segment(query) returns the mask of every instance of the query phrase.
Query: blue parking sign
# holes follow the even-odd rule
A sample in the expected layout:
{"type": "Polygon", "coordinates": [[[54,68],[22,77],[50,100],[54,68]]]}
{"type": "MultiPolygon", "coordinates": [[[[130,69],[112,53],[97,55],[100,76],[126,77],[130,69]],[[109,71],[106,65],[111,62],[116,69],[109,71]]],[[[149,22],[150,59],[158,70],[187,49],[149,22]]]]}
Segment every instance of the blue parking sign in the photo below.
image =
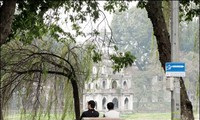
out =
{"type": "Polygon", "coordinates": [[[185,63],[181,62],[168,62],[165,64],[166,76],[177,77],[185,77],[185,63]]]}

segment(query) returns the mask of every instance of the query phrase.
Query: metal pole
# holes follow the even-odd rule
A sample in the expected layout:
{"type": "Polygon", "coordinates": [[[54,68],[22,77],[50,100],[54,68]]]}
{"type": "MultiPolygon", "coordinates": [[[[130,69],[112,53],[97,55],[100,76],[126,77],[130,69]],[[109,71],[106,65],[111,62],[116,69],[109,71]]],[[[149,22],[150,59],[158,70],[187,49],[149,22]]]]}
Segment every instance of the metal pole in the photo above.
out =
{"type": "Polygon", "coordinates": [[[174,118],[174,113],[173,115],[174,111],[174,106],[173,108],[174,104],[174,100],[173,89],[171,92],[171,120],[175,119],[174,118]]]}
{"type": "MultiPolygon", "coordinates": [[[[178,62],[179,60],[179,1],[177,0],[178,1],[173,1],[171,2],[172,7],[171,24],[171,46],[172,50],[171,55],[172,62],[178,62]]],[[[174,120],[180,120],[180,85],[179,78],[175,77],[177,78],[174,78],[174,91],[171,92],[171,108],[172,106],[171,110],[172,114],[171,115],[171,119],[174,120]]]]}

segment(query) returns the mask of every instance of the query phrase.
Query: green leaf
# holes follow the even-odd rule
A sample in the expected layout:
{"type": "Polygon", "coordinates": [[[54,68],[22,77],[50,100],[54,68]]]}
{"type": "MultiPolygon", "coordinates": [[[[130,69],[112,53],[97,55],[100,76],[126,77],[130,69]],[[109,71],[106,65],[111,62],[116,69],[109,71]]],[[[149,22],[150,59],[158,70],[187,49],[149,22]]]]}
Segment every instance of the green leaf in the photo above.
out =
{"type": "Polygon", "coordinates": [[[136,57],[132,55],[130,51],[127,52],[125,52],[124,55],[121,53],[120,53],[116,55],[110,55],[111,60],[113,60],[113,64],[112,68],[114,69],[114,72],[119,72],[122,68],[127,67],[128,67],[129,64],[131,66],[134,61],[135,61],[136,57]]]}
{"type": "Polygon", "coordinates": [[[93,54],[92,58],[94,62],[99,63],[97,62],[101,61],[102,54],[97,52],[94,50],[93,49],[93,54]]]}
{"type": "Polygon", "coordinates": [[[114,48],[117,52],[118,48],[116,45],[115,46],[114,44],[114,48]]]}

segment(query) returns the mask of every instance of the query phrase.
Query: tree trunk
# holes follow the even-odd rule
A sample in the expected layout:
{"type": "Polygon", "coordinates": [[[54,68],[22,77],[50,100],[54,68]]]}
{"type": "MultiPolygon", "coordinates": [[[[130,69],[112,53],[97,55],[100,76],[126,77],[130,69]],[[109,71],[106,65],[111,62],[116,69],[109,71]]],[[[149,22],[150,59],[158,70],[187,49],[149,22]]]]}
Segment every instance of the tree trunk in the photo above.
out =
{"type": "MultiPolygon", "coordinates": [[[[0,89],[0,120],[3,120],[3,109],[2,109],[3,106],[2,106],[3,104],[2,103],[3,103],[2,97],[4,96],[2,95],[3,94],[3,89],[0,89]]],[[[0,73],[0,88],[2,87],[2,82],[1,82],[1,73],[0,73]]],[[[0,67],[1,67],[1,60],[0,60],[0,67]]],[[[1,72],[1,71],[0,72],[1,72]]]]}
{"type": "MultiPolygon", "coordinates": [[[[0,8],[0,48],[5,42],[6,44],[6,40],[11,31],[11,27],[14,14],[16,5],[16,1],[18,0],[3,0],[3,4],[0,8]]],[[[0,89],[0,120],[3,120],[3,104],[2,104],[3,102],[2,89],[0,89]]],[[[0,60],[0,70],[2,67],[1,61],[0,60]]],[[[2,86],[0,80],[0,87],[2,86]]],[[[0,75],[1,77],[1,72],[0,75]]]]}
{"type": "Polygon", "coordinates": [[[161,63],[161,64],[165,71],[165,63],[171,61],[171,48],[170,37],[166,26],[164,17],[162,11],[162,6],[161,1],[150,1],[150,3],[149,1],[145,7],[147,11],[149,17],[153,25],[154,35],[156,36],[158,49],[159,53],[159,59],[161,63]]]}
{"type": "Polygon", "coordinates": [[[181,92],[180,90],[181,97],[180,95],[181,99],[181,120],[194,120],[193,111],[193,107],[191,102],[188,97],[184,83],[184,81],[182,77],[181,76],[180,81],[181,92]]]}
{"type": "MultiPolygon", "coordinates": [[[[159,59],[164,70],[165,70],[165,63],[171,61],[171,46],[169,34],[167,28],[163,14],[162,9],[162,1],[149,1],[145,6],[146,9],[149,17],[153,25],[154,35],[156,36],[158,48],[159,54],[159,59]]],[[[184,83],[182,78],[180,79],[181,93],[181,120],[194,120],[192,105],[188,98],[188,97],[184,83]]]]}
{"type": "Polygon", "coordinates": [[[75,79],[74,81],[72,78],[71,82],[73,90],[74,105],[76,120],[78,120],[80,119],[80,105],[79,96],[78,85],[75,79]]]}
{"type": "Polygon", "coordinates": [[[18,0],[4,0],[3,3],[3,4],[0,8],[0,46],[1,46],[6,43],[6,39],[7,39],[11,31],[11,27],[14,15],[16,5],[16,1],[18,0]]]}

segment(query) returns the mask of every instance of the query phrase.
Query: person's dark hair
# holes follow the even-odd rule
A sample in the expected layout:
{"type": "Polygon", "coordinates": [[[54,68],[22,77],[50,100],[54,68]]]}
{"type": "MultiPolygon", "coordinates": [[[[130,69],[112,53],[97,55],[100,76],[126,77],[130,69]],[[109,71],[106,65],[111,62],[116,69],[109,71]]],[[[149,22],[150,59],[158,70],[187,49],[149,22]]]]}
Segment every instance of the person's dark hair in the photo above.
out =
{"type": "Polygon", "coordinates": [[[93,100],[89,100],[91,101],[88,101],[88,105],[91,104],[89,105],[93,108],[95,108],[95,102],[93,100]]]}
{"type": "Polygon", "coordinates": [[[108,110],[114,109],[114,104],[112,102],[108,102],[110,103],[107,103],[107,106],[108,110]]]}

